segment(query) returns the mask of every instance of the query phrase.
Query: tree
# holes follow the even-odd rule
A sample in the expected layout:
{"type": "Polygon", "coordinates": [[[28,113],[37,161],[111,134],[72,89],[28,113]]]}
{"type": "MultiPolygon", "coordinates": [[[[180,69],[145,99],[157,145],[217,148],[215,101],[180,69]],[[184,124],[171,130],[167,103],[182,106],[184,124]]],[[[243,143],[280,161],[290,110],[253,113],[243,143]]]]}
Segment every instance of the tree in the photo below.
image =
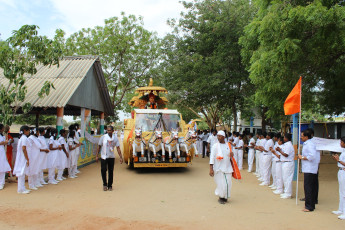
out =
{"type": "Polygon", "coordinates": [[[195,1],[191,3],[183,2],[184,7],[187,9],[187,13],[181,13],[182,17],[178,22],[174,20],[170,20],[170,24],[174,29],[174,33],[166,36],[163,42],[164,61],[161,65],[165,86],[172,92],[171,101],[189,108],[197,116],[202,116],[208,124],[210,128],[215,128],[223,113],[227,108],[231,108],[234,119],[237,119],[237,113],[241,104],[248,91],[243,90],[248,83],[248,73],[242,63],[240,52],[241,48],[237,42],[242,35],[244,26],[248,24],[253,15],[254,10],[249,1],[245,0],[226,1],[214,0],[206,0],[202,1],[195,1]]]}
{"type": "MultiPolygon", "coordinates": [[[[59,43],[44,36],[39,36],[37,30],[39,27],[35,25],[24,25],[18,30],[13,31],[13,35],[5,41],[0,41],[0,68],[2,68],[6,81],[0,84],[0,122],[6,124],[11,125],[19,107],[19,102],[24,102],[27,89],[25,83],[27,76],[34,74],[37,72],[36,66],[40,64],[45,65],[54,65],[59,63],[59,59],[62,54],[59,43]]],[[[50,90],[53,86],[51,82],[46,81],[38,94],[41,97],[49,94],[50,90]]],[[[30,103],[26,103],[21,108],[24,113],[29,111],[31,107],[30,103]]]]}
{"type": "Polygon", "coordinates": [[[343,72],[345,68],[345,10],[343,1],[329,1],[325,0],[305,1],[279,1],[256,0],[259,10],[252,22],[245,29],[245,35],[239,40],[243,47],[242,56],[249,72],[251,81],[256,86],[255,99],[256,104],[268,109],[265,113],[269,118],[278,117],[283,117],[283,102],[297,81],[299,77],[303,75],[302,98],[303,109],[311,109],[316,103],[320,103],[320,112],[331,114],[338,114],[345,111],[345,101],[335,99],[343,97],[341,87],[345,87],[344,76],[343,72]]]}
{"type": "MultiPolygon", "coordinates": [[[[17,124],[21,124],[34,125],[36,124],[36,115],[29,114],[26,114],[22,115],[16,115],[13,122],[17,124]]],[[[52,115],[45,115],[43,116],[39,116],[39,120],[38,121],[40,125],[52,125],[56,123],[56,116],[52,115]]]]}
{"type": "Polygon", "coordinates": [[[150,32],[143,27],[143,22],[142,17],[137,17],[133,15],[126,16],[123,12],[121,18],[113,17],[105,20],[105,25],[92,28],[83,29],[73,34],[65,40],[63,31],[59,31],[57,39],[61,42],[65,44],[64,51],[65,55],[98,55],[101,61],[103,70],[114,107],[119,110],[124,106],[121,104],[126,93],[139,86],[143,86],[148,82],[150,75],[150,70],[158,63],[160,40],[155,33],[150,32]]]}

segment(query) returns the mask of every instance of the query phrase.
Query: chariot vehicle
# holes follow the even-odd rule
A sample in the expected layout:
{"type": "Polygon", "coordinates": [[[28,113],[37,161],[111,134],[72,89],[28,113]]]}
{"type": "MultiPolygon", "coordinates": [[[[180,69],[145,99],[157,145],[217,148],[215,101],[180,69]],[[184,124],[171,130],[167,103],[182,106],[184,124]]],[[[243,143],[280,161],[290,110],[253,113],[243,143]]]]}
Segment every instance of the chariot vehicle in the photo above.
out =
{"type": "Polygon", "coordinates": [[[187,124],[183,121],[182,116],[177,110],[167,108],[168,99],[159,95],[167,92],[166,88],[154,86],[151,78],[149,86],[139,88],[135,91],[138,95],[133,97],[129,103],[133,108],[131,119],[126,119],[124,123],[125,124],[123,144],[124,150],[124,156],[125,162],[137,168],[142,167],[187,167],[192,161],[194,155],[198,154],[196,148],[196,140],[197,136],[194,129],[195,121],[191,122],[191,124],[187,124]]]}

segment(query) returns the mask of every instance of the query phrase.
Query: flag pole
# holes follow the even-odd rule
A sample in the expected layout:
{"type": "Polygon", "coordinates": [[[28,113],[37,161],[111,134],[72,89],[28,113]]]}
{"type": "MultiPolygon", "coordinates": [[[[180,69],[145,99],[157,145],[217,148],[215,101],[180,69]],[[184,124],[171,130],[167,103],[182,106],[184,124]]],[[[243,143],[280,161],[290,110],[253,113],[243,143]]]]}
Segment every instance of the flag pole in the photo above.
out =
{"type": "MultiPolygon", "coordinates": [[[[302,77],[300,77],[301,79],[300,96],[300,104],[299,119],[299,123],[298,138],[298,155],[300,155],[300,144],[301,128],[301,120],[302,104],[302,77]]],[[[298,192],[299,176],[300,160],[301,159],[297,158],[297,171],[296,188],[296,206],[298,203],[298,192]]]]}

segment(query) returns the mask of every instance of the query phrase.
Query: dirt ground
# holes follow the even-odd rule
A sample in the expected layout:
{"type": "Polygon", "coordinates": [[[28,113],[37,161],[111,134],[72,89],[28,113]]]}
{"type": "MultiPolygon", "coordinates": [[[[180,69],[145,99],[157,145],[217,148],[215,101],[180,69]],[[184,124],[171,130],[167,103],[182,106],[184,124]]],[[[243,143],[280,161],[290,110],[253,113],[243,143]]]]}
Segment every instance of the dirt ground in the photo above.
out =
{"type": "MultiPolygon", "coordinates": [[[[208,174],[208,158],[195,158],[192,165],[185,169],[131,169],[125,164],[121,165],[116,160],[114,191],[103,192],[100,171],[100,163],[96,163],[80,169],[79,177],[75,179],[69,179],[56,185],[47,185],[27,195],[17,194],[17,183],[6,184],[4,190],[0,191],[0,229],[81,229],[85,230],[98,229],[194,229],[301,229],[345,229],[345,221],[338,220],[336,215],[330,212],[338,208],[338,194],[337,167],[328,154],[322,157],[322,163],[320,167],[320,186],[319,203],[313,213],[301,213],[304,203],[300,202],[296,205],[295,199],[282,200],[267,187],[261,187],[255,176],[246,171],[242,171],[243,180],[239,182],[234,180],[229,203],[223,205],[217,204],[217,198],[214,194],[215,186],[213,179],[208,174]]],[[[299,197],[303,197],[303,183],[300,179],[299,188],[299,197]]]]}

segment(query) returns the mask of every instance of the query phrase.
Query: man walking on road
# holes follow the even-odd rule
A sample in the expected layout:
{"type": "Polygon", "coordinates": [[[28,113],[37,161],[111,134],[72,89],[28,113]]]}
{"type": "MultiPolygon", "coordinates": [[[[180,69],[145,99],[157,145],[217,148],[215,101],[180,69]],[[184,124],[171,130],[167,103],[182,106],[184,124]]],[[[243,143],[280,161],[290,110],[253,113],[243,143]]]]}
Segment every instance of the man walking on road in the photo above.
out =
{"type": "Polygon", "coordinates": [[[113,177],[114,166],[115,162],[114,147],[116,146],[118,154],[120,158],[120,162],[122,165],[123,161],[123,160],[119,142],[117,136],[113,135],[114,129],[112,126],[108,126],[107,129],[107,134],[103,135],[100,139],[98,144],[98,148],[96,158],[97,163],[98,161],[98,156],[101,151],[101,172],[103,183],[103,191],[108,191],[106,190],[112,191],[113,177]],[[106,173],[108,169],[108,183],[106,173]]]}
{"type": "Polygon", "coordinates": [[[219,142],[213,145],[211,149],[210,162],[210,170],[209,175],[214,178],[217,186],[215,191],[215,195],[219,196],[218,202],[221,204],[225,204],[230,196],[231,189],[232,183],[231,178],[233,170],[230,160],[230,157],[234,155],[230,150],[229,145],[225,141],[225,135],[224,131],[218,131],[217,136],[219,142]]]}

